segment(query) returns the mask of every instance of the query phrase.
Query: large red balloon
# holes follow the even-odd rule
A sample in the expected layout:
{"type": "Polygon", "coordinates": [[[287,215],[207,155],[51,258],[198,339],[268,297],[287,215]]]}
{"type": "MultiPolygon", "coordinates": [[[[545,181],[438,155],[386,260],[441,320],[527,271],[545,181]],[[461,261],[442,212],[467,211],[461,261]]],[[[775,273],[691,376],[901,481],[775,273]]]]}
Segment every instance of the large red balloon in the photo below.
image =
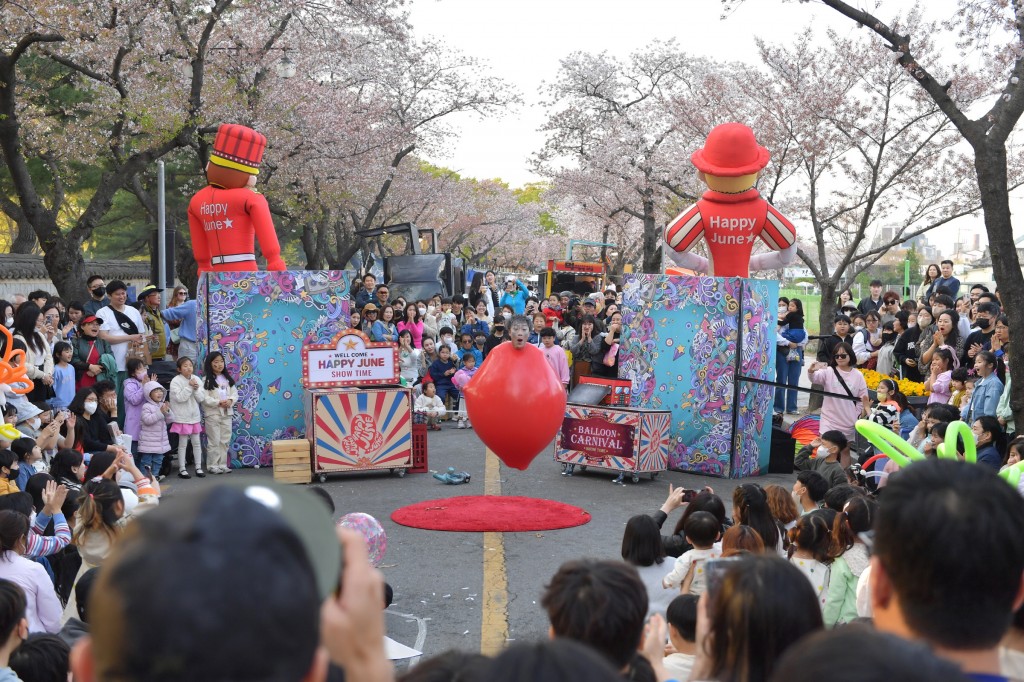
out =
{"type": "Polygon", "coordinates": [[[511,343],[502,343],[490,352],[482,366],[464,389],[467,415],[475,431],[488,448],[510,467],[525,470],[534,458],[552,442],[562,424],[566,403],[565,390],[539,349],[530,345],[516,350],[511,343]]]}

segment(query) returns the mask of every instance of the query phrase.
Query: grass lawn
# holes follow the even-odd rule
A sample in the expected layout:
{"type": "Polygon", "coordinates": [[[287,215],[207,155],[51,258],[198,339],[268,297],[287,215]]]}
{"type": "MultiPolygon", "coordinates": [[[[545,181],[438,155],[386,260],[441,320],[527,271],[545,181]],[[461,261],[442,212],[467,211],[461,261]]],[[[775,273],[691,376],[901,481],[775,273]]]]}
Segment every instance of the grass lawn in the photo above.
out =
{"type": "Polygon", "coordinates": [[[804,294],[800,288],[785,288],[780,290],[780,296],[784,296],[788,298],[797,298],[802,302],[805,318],[805,327],[809,335],[819,335],[819,326],[818,321],[821,305],[821,296],[818,294],[804,294]]]}

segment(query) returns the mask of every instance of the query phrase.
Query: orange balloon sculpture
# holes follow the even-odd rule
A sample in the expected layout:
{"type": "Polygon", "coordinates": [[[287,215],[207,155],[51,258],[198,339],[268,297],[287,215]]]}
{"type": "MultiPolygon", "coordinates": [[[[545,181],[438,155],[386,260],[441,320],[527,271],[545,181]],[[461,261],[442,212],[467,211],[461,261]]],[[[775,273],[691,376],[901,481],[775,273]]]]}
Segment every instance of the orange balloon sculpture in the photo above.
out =
{"type": "Polygon", "coordinates": [[[0,324],[0,332],[5,338],[4,352],[0,360],[0,384],[9,384],[11,392],[22,395],[26,394],[33,390],[34,384],[32,380],[27,377],[26,355],[23,350],[13,348],[13,338],[9,330],[0,324]],[[20,356],[19,366],[14,366],[13,360],[20,356]]]}

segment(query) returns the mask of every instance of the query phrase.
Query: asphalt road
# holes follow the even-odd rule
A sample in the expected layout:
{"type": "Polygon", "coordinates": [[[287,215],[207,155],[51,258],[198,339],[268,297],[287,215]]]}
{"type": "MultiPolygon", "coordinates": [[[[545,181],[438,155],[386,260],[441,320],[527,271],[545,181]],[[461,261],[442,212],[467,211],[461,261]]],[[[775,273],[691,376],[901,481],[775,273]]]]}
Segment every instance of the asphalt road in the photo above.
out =
{"type": "MultiPolygon", "coordinates": [[[[592,520],[583,526],[555,531],[498,534],[504,550],[504,571],[500,575],[508,604],[484,603],[484,552],[484,533],[426,531],[399,526],[390,520],[390,513],[396,508],[419,501],[453,496],[485,494],[485,448],[472,430],[459,430],[447,423],[442,431],[429,433],[429,468],[441,471],[451,465],[472,475],[471,483],[458,486],[443,485],[428,474],[409,474],[402,478],[386,473],[344,474],[331,477],[321,486],[331,494],[336,506],[336,519],[351,511],[371,514],[381,522],[388,536],[388,551],[380,568],[394,590],[394,601],[387,613],[388,635],[396,641],[423,651],[426,657],[452,648],[481,651],[483,611],[490,608],[490,623],[507,621],[507,640],[533,640],[547,636],[547,618],[539,603],[545,584],[564,561],[586,557],[618,559],[623,528],[630,515],[655,512],[663,502],[670,484],[695,489],[709,485],[729,503],[732,490],[741,480],[717,479],[669,471],[652,480],[646,475],[636,484],[614,485],[611,473],[592,470],[563,478],[560,466],[553,461],[553,447],[536,458],[526,472],[500,466],[501,494],[540,497],[577,505],[592,514],[592,520]]],[[[218,476],[186,481],[168,478],[167,495],[183,489],[216,484],[218,476]]],[[[235,471],[231,476],[267,480],[273,475],[270,469],[235,471]]],[[[770,475],[752,479],[763,484],[774,482],[791,486],[795,475],[770,475]]],[[[676,514],[667,523],[674,526],[676,514]]]]}

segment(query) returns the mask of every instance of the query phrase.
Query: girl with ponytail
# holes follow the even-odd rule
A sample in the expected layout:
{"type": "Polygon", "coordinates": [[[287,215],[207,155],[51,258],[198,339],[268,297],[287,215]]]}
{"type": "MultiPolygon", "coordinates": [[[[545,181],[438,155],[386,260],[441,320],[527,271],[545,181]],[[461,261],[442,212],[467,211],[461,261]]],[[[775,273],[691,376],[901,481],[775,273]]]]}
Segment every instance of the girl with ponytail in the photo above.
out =
{"type": "Polygon", "coordinates": [[[796,526],[789,531],[790,546],[789,551],[790,561],[806,576],[815,592],[820,606],[824,610],[830,584],[833,558],[829,551],[832,545],[832,527],[836,513],[828,509],[819,509],[804,515],[798,519],[796,526]]]}
{"type": "Polygon", "coordinates": [[[80,506],[77,515],[72,541],[78,548],[83,560],[80,574],[91,568],[101,565],[122,532],[128,519],[158,504],[159,488],[139,471],[130,455],[120,455],[101,475],[91,479],[83,486],[80,506]],[[133,509],[126,508],[125,497],[115,478],[119,469],[128,472],[134,481],[138,491],[138,502],[133,509]]]}
{"type": "Polygon", "coordinates": [[[782,555],[782,541],[779,528],[769,508],[766,493],[760,485],[754,484],[744,484],[735,488],[733,495],[733,517],[736,525],[747,525],[754,529],[761,537],[767,551],[775,551],[782,555]]]}
{"type": "Polygon", "coordinates": [[[849,499],[842,510],[835,518],[832,531],[832,543],[828,554],[832,557],[831,576],[823,616],[827,627],[849,622],[857,617],[857,590],[858,582],[870,562],[868,550],[859,535],[873,529],[877,511],[877,502],[865,496],[858,495],[849,499]]]}

